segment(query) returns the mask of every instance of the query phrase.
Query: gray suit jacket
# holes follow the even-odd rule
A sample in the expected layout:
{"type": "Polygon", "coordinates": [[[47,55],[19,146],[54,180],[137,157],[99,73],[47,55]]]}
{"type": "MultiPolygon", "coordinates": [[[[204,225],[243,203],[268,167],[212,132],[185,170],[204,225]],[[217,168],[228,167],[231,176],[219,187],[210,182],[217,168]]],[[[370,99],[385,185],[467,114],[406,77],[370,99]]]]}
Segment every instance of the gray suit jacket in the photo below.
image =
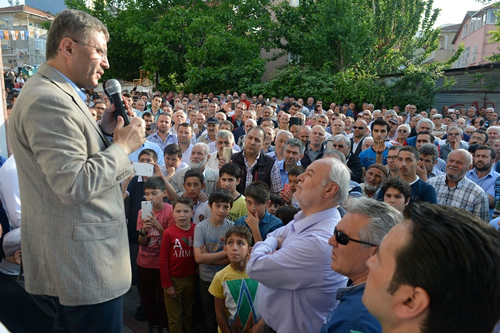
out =
{"type": "Polygon", "coordinates": [[[129,289],[131,282],[131,273],[124,208],[119,183],[134,173],[124,149],[109,142],[92,117],[88,109],[73,87],[53,67],[43,64],[37,74],[28,80],[17,100],[9,122],[9,137],[17,163],[21,200],[22,253],[27,292],[59,297],[61,304],[70,306],[102,303],[122,295],[129,289]]]}

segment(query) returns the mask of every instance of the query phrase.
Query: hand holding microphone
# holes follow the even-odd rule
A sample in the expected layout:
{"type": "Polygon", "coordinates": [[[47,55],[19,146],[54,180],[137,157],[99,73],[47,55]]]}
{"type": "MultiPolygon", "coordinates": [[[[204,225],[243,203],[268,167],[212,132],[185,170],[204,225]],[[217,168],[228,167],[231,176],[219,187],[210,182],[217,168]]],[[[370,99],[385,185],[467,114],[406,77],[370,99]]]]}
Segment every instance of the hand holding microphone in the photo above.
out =
{"type": "Polygon", "coordinates": [[[121,92],[121,85],[116,79],[111,79],[104,82],[103,86],[106,94],[110,99],[114,105],[115,109],[114,113],[116,119],[119,116],[123,117],[124,122],[124,126],[130,125],[130,119],[123,103],[123,98],[121,92]]]}

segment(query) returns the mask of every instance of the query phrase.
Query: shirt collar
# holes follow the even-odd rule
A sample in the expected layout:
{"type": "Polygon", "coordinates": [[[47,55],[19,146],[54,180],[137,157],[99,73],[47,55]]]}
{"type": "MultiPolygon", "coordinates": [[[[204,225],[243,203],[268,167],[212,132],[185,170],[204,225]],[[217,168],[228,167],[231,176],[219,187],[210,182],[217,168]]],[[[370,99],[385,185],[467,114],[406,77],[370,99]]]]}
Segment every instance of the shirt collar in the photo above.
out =
{"type": "Polygon", "coordinates": [[[85,104],[86,98],[86,97],[82,90],[83,89],[81,89],[67,77],[59,71],[58,70],[54,68],[74,89],[80,97],[85,104]]]}
{"type": "Polygon", "coordinates": [[[337,220],[340,220],[340,215],[336,206],[328,209],[315,213],[309,216],[304,215],[303,211],[301,211],[294,216],[294,221],[290,222],[294,228],[294,230],[298,233],[306,229],[312,225],[317,223],[327,218],[337,218],[337,220]]]}

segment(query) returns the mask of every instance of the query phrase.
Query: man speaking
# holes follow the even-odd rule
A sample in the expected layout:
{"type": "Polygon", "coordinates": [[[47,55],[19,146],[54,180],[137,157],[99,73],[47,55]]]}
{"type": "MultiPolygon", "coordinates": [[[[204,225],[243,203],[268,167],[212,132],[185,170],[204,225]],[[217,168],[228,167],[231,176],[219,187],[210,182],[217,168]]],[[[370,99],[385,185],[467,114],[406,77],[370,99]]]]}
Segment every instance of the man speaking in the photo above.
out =
{"type": "Polygon", "coordinates": [[[22,248],[26,287],[28,293],[52,296],[58,308],[54,331],[77,332],[121,332],[123,328],[122,295],[130,288],[131,274],[124,208],[119,183],[134,173],[127,155],[139,148],[145,140],[145,128],[143,119],[135,117],[126,128],[122,117],[115,120],[112,107],[107,107],[98,126],[86,105],[82,89],[95,88],[105,69],[109,68],[106,45],[109,37],[106,27],[96,18],[78,10],[65,10],[55,18],[48,33],[46,55],[47,61],[22,89],[9,122],[9,138],[18,166],[22,212],[22,248]],[[113,135],[113,144],[104,134],[113,135]]]}

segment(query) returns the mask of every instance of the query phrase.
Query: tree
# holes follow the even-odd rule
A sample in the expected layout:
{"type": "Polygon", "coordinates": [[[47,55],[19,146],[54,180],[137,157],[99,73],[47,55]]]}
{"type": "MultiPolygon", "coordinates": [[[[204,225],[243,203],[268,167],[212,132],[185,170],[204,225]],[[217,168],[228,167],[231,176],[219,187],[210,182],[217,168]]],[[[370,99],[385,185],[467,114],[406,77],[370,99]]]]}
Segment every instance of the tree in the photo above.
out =
{"type": "Polygon", "coordinates": [[[368,100],[379,105],[385,103],[404,100],[420,100],[418,107],[430,107],[436,93],[435,80],[450,63],[425,66],[419,64],[438,46],[439,29],[432,28],[440,11],[432,9],[433,0],[301,0],[298,7],[291,7],[285,1],[274,8],[279,27],[272,36],[276,46],[283,51],[275,56],[290,54],[292,61],[281,69],[270,83],[256,86],[258,88],[272,90],[289,82],[297,82],[292,87],[297,91],[324,99],[340,102],[354,101],[358,103],[368,100]],[[391,81],[379,77],[394,74],[402,75],[402,78],[391,81]],[[317,80],[304,79],[304,73],[317,80]],[[431,80],[420,81],[424,76],[431,80]],[[415,50],[421,51],[417,56],[415,50]]]}
{"type": "MultiPolygon", "coordinates": [[[[104,5],[93,10],[83,9],[104,21],[110,31],[109,56],[112,67],[119,68],[113,74],[122,76],[140,69],[159,74],[166,85],[172,84],[172,78],[182,83],[187,90],[215,91],[226,88],[241,89],[259,81],[265,69],[265,60],[260,57],[261,48],[269,48],[271,44],[269,34],[274,25],[269,10],[270,0],[248,0],[243,2],[234,0],[223,0],[207,2],[201,0],[179,1],[118,0],[111,1],[97,0],[104,5]]],[[[68,7],[81,8],[82,0],[67,0],[68,7]]]]}

